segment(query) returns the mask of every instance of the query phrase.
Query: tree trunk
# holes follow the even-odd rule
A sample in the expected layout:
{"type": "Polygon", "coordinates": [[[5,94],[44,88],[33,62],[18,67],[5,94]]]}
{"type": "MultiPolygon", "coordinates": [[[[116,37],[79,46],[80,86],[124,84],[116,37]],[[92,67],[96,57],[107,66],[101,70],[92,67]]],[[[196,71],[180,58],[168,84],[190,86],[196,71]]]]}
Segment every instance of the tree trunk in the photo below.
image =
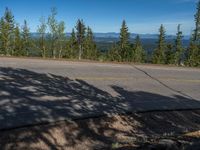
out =
{"type": "Polygon", "coordinates": [[[44,59],[45,57],[46,59],[46,51],[44,45],[43,47],[43,55],[42,53],[44,59]]]}
{"type": "Polygon", "coordinates": [[[79,60],[83,59],[82,58],[82,47],[83,46],[79,45],[79,60]]]}
{"type": "Polygon", "coordinates": [[[6,54],[5,52],[6,56],[9,56],[8,43],[7,41],[5,45],[6,45],[5,51],[6,49],[6,54]]]}
{"type": "Polygon", "coordinates": [[[59,60],[62,56],[62,46],[60,46],[59,56],[59,60]]]}
{"type": "Polygon", "coordinates": [[[55,44],[56,43],[52,42],[52,56],[54,60],[56,58],[55,53],[55,44]]]}
{"type": "Polygon", "coordinates": [[[29,55],[29,51],[30,50],[26,49],[26,54],[27,58],[29,55]]]}
{"type": "Polygon", "coordinates": [[[53,59],[55,59],[56,58],[55,53],[55,49],[53,49],[53,59]]]}

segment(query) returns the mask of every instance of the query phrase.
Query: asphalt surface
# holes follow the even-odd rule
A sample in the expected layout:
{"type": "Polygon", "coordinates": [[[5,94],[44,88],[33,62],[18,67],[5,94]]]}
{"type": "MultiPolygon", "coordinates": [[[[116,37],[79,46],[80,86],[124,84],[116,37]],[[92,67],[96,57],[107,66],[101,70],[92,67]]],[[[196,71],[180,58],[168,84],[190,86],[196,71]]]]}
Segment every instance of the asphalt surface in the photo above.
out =
{"type": "Polygon", "coordinates": [[[143,111],[162,110],[200,109],[200,69],[146,65],[121,64],[82,62],[59,61],[53,60],[27,59],[6,58],[0,58],[0,130],[35,124],[46,122],[52,122],[69,118],[76,119],[87,117],[91,117],[106,114],[143,111]]]}

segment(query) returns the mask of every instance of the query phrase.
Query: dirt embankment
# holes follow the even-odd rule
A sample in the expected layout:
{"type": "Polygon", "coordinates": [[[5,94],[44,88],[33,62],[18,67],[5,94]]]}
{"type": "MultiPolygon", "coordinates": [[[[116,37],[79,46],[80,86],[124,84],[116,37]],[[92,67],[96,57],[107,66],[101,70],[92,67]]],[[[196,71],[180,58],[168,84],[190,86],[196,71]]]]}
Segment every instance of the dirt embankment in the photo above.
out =
{"type": "Polygon", "coordinates": [[[56,149],[60,150],[69,149],[117,149],[157,149],[161,148],[182,149],[198,149],[200,145],[200,110],[196,111],[185,111],[163,112],[140,113],[129,115],[119,115],[94,118],[83,120],[61,122],[53,124],[17,129],[10,131],[2,131],[0,134],[0,149],[4,150],[17,149],[24,150],[28,149],[39,150],[56,149]]]}

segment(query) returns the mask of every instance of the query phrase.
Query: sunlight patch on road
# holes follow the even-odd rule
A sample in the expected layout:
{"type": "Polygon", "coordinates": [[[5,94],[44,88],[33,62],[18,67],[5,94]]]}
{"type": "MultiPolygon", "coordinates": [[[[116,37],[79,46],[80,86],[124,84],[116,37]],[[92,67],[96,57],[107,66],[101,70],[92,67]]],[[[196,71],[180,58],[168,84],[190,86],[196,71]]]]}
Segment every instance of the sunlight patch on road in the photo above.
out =
{"type": "Polygon", "coordinates": [[[134,78],[120,77],[76,77],[76,79],[83,80],[101,80],[99,81],[104,80],[115,80],[113,81],[120,80],[131,80],[134,78]]]}
{"type": "MultiPolygon", "coordinates": [[[[76,77],[73,79],[86,80],[98,80],[96,81],[100,80],[98,81],[108,80],[115,81],[120,80],[118,81],[123,80],[127,80],[129,81],[134,79],[136,80],[140,80],[144,81],[145,80],[149,80],[148,78],[144,78],[140,77],[141,78],[135,77],[136,78],[132,77],[76,77]]],[[[200,83],[200,80],[196,79],[198,80],[192,79],[186,79],[170,78],[166,78],[168,77],[162,78],[163,77],[157,79],[164,80],[168,80],[180,82],[187,82],[196,83],[200,83]]]]}

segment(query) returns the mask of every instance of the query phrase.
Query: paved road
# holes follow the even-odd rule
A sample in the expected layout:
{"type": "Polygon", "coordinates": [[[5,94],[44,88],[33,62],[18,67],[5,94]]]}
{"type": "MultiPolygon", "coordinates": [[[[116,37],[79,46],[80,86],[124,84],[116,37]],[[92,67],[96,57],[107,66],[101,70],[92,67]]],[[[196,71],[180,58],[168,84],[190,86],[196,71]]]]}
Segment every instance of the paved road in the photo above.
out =
{"type": "Polygon", "coordinates": [[[73,62],[45,60],[30,59],[0,58],[0,129],[10,128],[38,123],[58,120],[62,120],[68,118],[79,118],[104,114],[130,111],[134,112],[139,111],[162,110],[185,109],[200,109],[200,69],[169,67],[146,65],[113,64],[103,63],[73,62]]]}

